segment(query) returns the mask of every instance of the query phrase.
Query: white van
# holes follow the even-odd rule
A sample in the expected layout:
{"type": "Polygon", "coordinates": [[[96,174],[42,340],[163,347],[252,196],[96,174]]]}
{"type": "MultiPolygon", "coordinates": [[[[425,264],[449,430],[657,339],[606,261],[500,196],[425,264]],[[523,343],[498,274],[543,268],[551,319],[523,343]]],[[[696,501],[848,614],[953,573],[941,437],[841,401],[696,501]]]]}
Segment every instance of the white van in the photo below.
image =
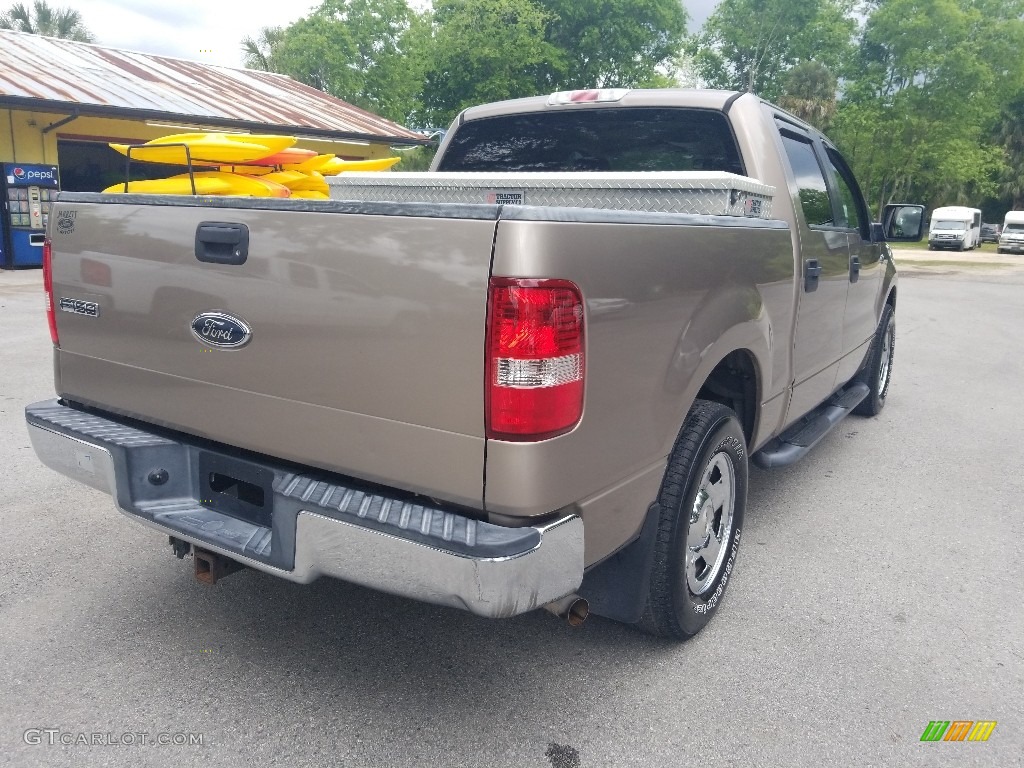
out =
{"type": "Polygon", "coordinates": [[[932,213],[928,241],[929,250],[947,248],[963,251],[981,247],[981,222],[982,214],[980,209],[957,206],[935,208],[932,213]]]}
{"type": "Polygon", "coordinates": [[[1024,253],[1024,211],[1011,211],[1006,214],[1001,235],[999,239],[997,249],[998,253],[1024,253]]]}

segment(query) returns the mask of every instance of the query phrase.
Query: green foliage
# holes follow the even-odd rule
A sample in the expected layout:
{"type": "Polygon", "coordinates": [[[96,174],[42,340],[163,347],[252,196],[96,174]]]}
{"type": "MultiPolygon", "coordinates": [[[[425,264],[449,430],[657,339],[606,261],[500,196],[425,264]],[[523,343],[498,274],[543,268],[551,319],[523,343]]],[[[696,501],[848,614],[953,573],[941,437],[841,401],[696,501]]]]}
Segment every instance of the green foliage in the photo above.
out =
{"type": "Polygon", "coordinates": [[[263,27],[256,38],[246,37],[242,39],[243,62],[247,68],[264,71],[271,71],[270,58],[275,47],[282,41],[285,31],[283,27],[263,27]]]}
{"type": "Polygon", "coordinates": [[[994,137],[995,142],[1002,152],[1002,165],[999,172],[997,194],[1009,201],[1009,208],[1017,210],[1024,209],[1024,91],[1005,107],[998,122],[994,137]]]}
{"type": "Polygon", "coordinates": [[[430,146],[421,147],[411,150],[398,152],[398,155],[401,159],[400,163],[394,167],[394,171],[405,172],[419,172],[428,171],[439,146],[435,144],[430,146]]]}
{"type": "Polygon", "coordinates": [[[372,112],[399,122],[407,122],[417,109],[422,80],[423,52],[418,46],[430,40],[429,15],[421,15],[410,9],[405,0],[324,0],[311,14],[284,28],[264,28],[256,39],[245,38],[242,45],[245,64],[251,68],[279,72],[372,112]]]}
{"type": "Polygon", "coordinates": [[[853,0],[722,0],[699,33],[688,45],[701,79],[710,87],[750,91],[774,102],[783,94],[786,72],[801,61],[815,60],[835,74],[842,71],[851,49],[855,26],[852,16],[853,0]]]}
{"type": "Polygon", "coordinates": [[[535,0],[550,16],[546,38],[549,43],[563,53],[560,62],[551,62],[547,91],[600,87],[640,87],[665,84],[664,74],[657,71],[678,54],[686,30],[687,14],[679,0],[535,0]]]}
{"type": "Polygon", "coordinates": [[[827,131],[835,114],[837,107],[837,77],[826,67],[818,61],[802,61],[787,72],[783,85],[783,92],[779,99],[779,105],[822,131],[827,131]]]}
{"type": "Polygon", "coordinates": [[[687,17],[680,0],[594,0],[582,4],[573,0],[437,0],[432,11],[416,12],[403,0],[325,0],[310,15],[285,28],[264,28],[256,38],[246,38],[242,44],[243,61],[250,68],[285,73],[307,84],[398,122],[425,127],[444,127],[463,108],[486,101],[585,87],[656,87],[673,85],[673,63],[679,54],[687,17]]]}
{"type": "Polygon", "coordinates": [[[538,94],[545,73],[552,68],[557,71],[564,67],[565,53],[546,40],[547,25],[553,21],[552,15],[530,0],[441,0],[435,4],[435,30],[431,57],[425,72],[423,96],[424,117],[428,125],[447,125],[460,110],[469,105],[538,94]]]}
{"type": "Polygon", "coordinates": [[[35,0],[31,9],[24,3],[15,3],[6,12],[0,13],[0,28],[9,29],[42,36],[59,38],[83,42],[93,42],[96,38],[86,27],[79,11],[63,7],[53,8],[44,0],[35,0]]]}
{"type": "Polygon", "coordinates": [[[315,13],[294,23],[272,49],[268,61],[271,69],[287,74],[303,83],[340,98],[349,97],[354,103],[362,94],[362,74],[354,68],[353,63],[358,58],[358,49],[346,25],[335,22],[324,16],[315,13]]]}
{"type": "Polygon", "coordinates": [[[879,206],[893,199],[918,199],[930,205],[974,202],[993,192],[1002,154],[988,139],[1002,103],[1024,83],[1024,60],[1018,52],[1024,48],[1024,3],[1019,0],[880,0],[873,5],[862,34],[855,66],[837,117],[835,133],[853,165],[869,200],[879,206]]]}

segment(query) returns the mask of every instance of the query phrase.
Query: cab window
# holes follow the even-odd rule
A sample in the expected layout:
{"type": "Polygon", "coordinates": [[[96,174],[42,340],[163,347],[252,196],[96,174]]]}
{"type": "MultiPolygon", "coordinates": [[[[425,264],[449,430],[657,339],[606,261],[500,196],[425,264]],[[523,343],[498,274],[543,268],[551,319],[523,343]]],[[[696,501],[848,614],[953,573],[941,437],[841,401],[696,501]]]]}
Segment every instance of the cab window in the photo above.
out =
{"type": "Polygon", "coordinates": [[[812,144],[808,141],[783,133],[782,138],[783,144],[797,183],[798,193],[806,222],[810,227],[835,226],[833,211],[824,174],[814,151],[812,144]]]}

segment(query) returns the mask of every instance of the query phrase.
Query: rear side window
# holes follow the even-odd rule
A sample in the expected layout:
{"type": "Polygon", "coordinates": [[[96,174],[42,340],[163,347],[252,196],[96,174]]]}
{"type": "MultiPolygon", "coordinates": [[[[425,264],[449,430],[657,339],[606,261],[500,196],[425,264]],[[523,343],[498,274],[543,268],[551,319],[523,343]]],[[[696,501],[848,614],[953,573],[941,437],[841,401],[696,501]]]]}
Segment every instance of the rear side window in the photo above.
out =
{"type": "Polygon", "coordinates": [[[467,122],[458,128],[438,167],[438,171],[506,172],[641,171],[724,171],[742,175],[744,171],[736,143],[725,115],[717,111],[679,108],[599,108],[592,109],[552,111],[495,117],[467,122]]]}
{"type": "Polygon", "coordinates": [[[809,226],[830,226],[834,224],[832,206],[823,172],[811,144],[783,133],[782,140],[796,180],[799,196],[806,221],[809,226]]]}

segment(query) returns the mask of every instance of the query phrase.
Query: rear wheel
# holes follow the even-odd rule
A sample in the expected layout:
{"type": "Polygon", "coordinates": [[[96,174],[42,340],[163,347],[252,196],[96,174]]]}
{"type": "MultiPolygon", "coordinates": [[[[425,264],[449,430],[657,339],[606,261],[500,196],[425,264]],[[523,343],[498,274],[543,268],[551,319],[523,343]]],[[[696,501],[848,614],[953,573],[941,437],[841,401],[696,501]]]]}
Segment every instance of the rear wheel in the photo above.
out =
{"type": "Polygon", "coordinates": [[[682,640],[690,638],[706,625],[720,606],[734,565],[740,540],[745,507],[748,469],[745,437],[735,412],[718,403],[698,399],[689,413],[671,454],[658,498],[660,514],[649,590],[644,611],[637,626],[650,634],[682,640]]]}
{"type": "Polygon", "coordinates": [[[867,397],[854,409],[853,413],[866,416],[875,416],[883,409],[891,377],[895,343],[895,321],[893,306],[887,303],[863,368],[858,379],[868,385],[870,391],[867,397]]]}

